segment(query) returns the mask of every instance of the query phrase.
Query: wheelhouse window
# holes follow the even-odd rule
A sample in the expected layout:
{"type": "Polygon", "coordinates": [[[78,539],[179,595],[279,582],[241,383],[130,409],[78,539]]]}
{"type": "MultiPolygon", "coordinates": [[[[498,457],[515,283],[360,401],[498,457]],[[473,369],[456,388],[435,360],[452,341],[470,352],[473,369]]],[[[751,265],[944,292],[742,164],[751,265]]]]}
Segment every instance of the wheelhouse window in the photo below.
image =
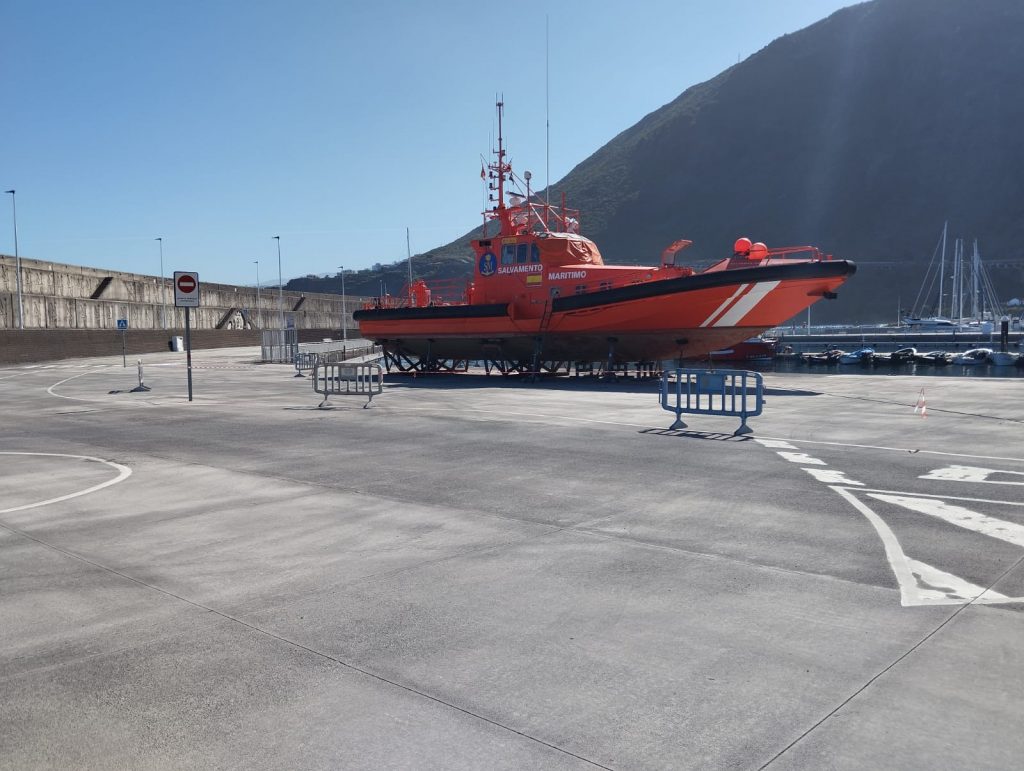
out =
{"type": "Polygon", "coordinates": [[[525,243],[522,243],[517,246],[517,255],[516,262],[520,264],[525,264],[528,260],[528,253],[529,245],[525,243]]]}
{"type": "Polygon", "coordinates": [[[538,246],[536,243],[532,243],[531,246],[530,261],[533,263],[540,263],[540,251],[538,246]]]}
{"type": "Polygon", "coordinates": [[[502,248],[502,252],[501,265],[511,265],[516,263],[516,244],[504,244],[502,248]]]}

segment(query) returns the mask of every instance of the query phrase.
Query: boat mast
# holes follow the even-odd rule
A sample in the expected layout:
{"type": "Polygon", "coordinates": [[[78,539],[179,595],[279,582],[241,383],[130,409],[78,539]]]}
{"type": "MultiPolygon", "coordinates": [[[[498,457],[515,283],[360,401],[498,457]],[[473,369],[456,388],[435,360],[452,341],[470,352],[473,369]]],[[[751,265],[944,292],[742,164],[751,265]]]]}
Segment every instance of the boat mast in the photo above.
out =
{"type": "Polygon", "coordinates": [[[958,323],[962,323],[963,315],[963,306],[964,284],[963,279],[964,257],[964,243],[962,238],[957,240],[958,250],[957,273],[956,271],[957,281],[957,319],[958,323]]]}
{"type": "Polygon", "coordinates": [[[408,280],[410,295],[412,291],[413,278],[412,263],[409,232],[408,226],[406,229],[407,252],[408,272],[408,280]]]}
{"type": "Polygon", "coordinates": [[[951,282],[951,294],[949,318],[952,320],[956,318],[956,299],[957,277],[957,268],[959,253],[959,238],[954,238],[954,252],[951,267],[952,271],[951,282]]]}
{"type": "Polygon", "coordinates": [[[547,227],[547,213],[550,209],[550,110],[549,106],[550,102],[549,96],[550,92],[549,83],[549,15],[546,14],[545,21],[545,95],[546,127],[546,169],[545,192],[545,227],[547,227]]]}
{"type": "Polygon", "coordinates": [[[980,262],[980,255],[976,237],[973,242],[972,267],[972,317],[977,320],[981,320],[981,315],[979,311],[979,284],[980,262]]]}
{"type": "Polygon", "coordinates": [[[498,118],[498,147],[496,151],[497,161],[489,165],[491,180],[497,179],[497,205],[493,207],[500,224],[500,230],[502,234],[507,234],[512,231],[512,214],[505,205],[504,192],[504,186],[507,174],[511,173],[511,165],[505,161],[505,151],[503,143],[503,102],[500,98],[496,103],[498,118]]]}
{"type": "Polygon", "coordinates": [[[945,221],[942,236],[942,245],[940,263],[940,283],[937,307],[937,316],[941,317],[943,308],[944,288],[944,271],[946,247],[948,220],[945,221]]]}

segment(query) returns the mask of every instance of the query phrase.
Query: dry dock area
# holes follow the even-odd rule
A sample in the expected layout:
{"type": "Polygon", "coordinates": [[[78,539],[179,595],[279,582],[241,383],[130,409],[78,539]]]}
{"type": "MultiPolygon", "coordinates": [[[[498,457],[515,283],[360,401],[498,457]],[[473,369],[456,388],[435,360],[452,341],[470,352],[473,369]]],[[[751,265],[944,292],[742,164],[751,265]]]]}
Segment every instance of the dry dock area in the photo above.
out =
{"type": "Polygon", "coordinates": [[[137,374],[118,357],[0,368],[4,413],[0,448],[0,768],[617,768],[1012,768],[1024,754],[1024,379],[767,373],[767,404],[750,437],[732,438],[737,420],[696,416],[675,432],[651,382],[563,380],[534,385],[475,375],[391,378],[367,410],[359,397],[333,397],[329,411],[289,366],[254,364],[255,349],[195,352],[195,401],[187,403],[182,353],[145,356],[146,393],[131,393],[137,374]]]}

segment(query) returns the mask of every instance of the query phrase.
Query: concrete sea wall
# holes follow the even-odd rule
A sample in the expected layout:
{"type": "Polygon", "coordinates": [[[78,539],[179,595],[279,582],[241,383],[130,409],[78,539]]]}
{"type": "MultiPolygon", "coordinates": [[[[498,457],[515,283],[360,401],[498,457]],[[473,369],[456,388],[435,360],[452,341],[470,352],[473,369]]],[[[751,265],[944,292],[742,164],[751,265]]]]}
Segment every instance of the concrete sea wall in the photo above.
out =
{"type": "MultiPolygon", "coordinates": [[[[173,308],[172,279],[21,258],[23,329],[19,329],[16,258],[0,254],[0,363],[25,363],[86,356],[120,355],[123,343],[129,355],[168,349],[170,338],[184,335],[184,310],[173,308]],[[128,319],[129,328],[124,338],[117,330],[117,320],[128,319]]],[[[277,290],[200,282],[201,307],[191,310],[192,348],[209,348],[260,344],[262,330],[280,328],[283,318],[294,325],[302,342],[342,337],[343,307],[347,330],[356,330],[352,315],[368,298],[325,294],[284,291],[281,299],[277,290]]]]}
{"type": "MultiPolygon", "coordinates": [[[[21,258],[22,310],[25,330],[117,330],[117,319],[127,319],[131,330],[183,329],[185,310],[173,308],[173,290],[170,278],[54,263],[21,258]]],[[[192,311],[191,324],[197,330],[255,330],[281,327],[281,304],[297,329],[341,329],[343,301],[340,295],[304,293],[285,290],[280,305],[277,289],[263,288],[257,294],[256,288],[208,283],[200,281],[201,307],[192,311]]],[[[15,257],[0,254],[0,330],[18,329],[18,301],[15,257]]],[[[367,298],[347,297],[344,302],[348,329],[354,329],[351,315],[367,298]]]]}

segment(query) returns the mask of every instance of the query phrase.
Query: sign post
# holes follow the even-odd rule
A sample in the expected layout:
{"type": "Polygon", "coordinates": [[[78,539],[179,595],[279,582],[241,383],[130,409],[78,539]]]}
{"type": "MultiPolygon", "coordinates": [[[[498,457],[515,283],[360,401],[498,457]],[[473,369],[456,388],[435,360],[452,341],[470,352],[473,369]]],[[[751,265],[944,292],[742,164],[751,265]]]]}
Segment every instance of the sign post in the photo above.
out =
{"type": "Polygon", "coordinates": [[[123,366],[126,367],[126,335],[128,327],[128,319],[117,319],[117,329],[122,333],[122,344],[123,366]]]}
{"type": "Polygon", "coordinates": [[[198,287],[198,272],[175,271],[173,280],[175,293],[174,300],[175,307],[181,307],[185,309],[185,343],[187,370],[188,400],[190,403],[193,397],[190,328],[190,309],[200,307],[200,295],[198,287]]]}

